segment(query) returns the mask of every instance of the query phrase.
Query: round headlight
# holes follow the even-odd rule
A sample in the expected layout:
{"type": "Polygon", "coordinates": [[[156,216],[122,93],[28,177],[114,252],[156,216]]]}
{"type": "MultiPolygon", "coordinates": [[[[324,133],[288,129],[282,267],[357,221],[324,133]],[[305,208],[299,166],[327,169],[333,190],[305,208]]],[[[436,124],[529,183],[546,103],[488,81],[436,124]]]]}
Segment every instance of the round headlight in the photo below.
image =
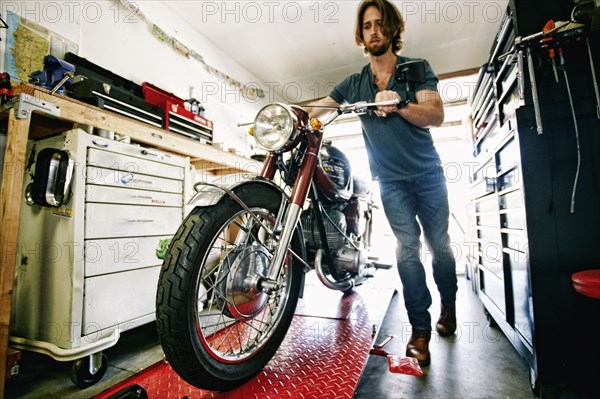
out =
{"type": "Polygon", "coordinates": [[[259,111],[255,119],[254,126],[254,136],[258,144],[268,151],[276,151],[284,147],[294,136],[294,129],[297,121],[296,117],[290,109],[281,104],[274,103],[266,106],[259,111]]]}

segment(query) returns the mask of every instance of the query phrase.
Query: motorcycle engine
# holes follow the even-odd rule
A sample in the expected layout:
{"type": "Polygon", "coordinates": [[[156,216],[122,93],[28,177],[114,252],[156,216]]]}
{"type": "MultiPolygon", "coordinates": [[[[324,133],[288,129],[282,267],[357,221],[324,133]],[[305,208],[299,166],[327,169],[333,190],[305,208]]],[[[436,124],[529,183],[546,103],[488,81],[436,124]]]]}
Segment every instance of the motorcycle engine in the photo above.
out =
{"type": "MultiPolygon", "coordinates": [[[[346,222],[346,216],[335,206],[325,207],[324,222],[328,245],[331,251],[336,251],[344,246],[345,242],[344,236],[339,231],[346,232],[347,225],[346,222]]],[[[309,248],[314,250],[323,248],[317,221],[312,211],[310,209],[302,213],[301,220],[305,239],[309,248]]]]}
{"type": "Polygon", "coordinates": [[[366,265],[367,261],[367,257],[365,252],[354,248],[349,245],[346,245],[338,250],[335,257],[334,263],[337,270],[343,270],[349,272],[356,273],[360,273],[360,270],[366,265]]]}

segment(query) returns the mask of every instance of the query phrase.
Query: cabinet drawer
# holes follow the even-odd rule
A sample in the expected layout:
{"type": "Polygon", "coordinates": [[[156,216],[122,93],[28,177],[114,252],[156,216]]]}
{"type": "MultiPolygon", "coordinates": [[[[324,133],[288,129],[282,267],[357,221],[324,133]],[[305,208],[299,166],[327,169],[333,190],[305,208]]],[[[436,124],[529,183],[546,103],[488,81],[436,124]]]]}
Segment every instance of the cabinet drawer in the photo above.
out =
{"type": "Polygon", "coordinates": [[[112,186],[164,192],[179,193],[183,193],[183,181],[168,179],[130,172],[120,171],[110,169],[106,169],[89,166],[86,169],[86,183],[88,184],[112,186]]]}
{"type": "Polygon", "coordinates": [[[484,269],[480,269],[480,285],[481,287],[480,292],[482,292],[491,300],[492,300],[499,310],[504,314],[506,314],[506,304],[505,293],[504,280],[493,274],[484,269]]]}
{"type": "Polygon", "coordinates": [[[86,208],[85,235],[86,239],[129,237],[137,237],[157,235],[173,235],[177,229],[182,220],[182,209],[178,208],[120,205],[92,203],[87,203],[86,208]]]}
{"type": "Polygon", "coordinates": [[[162,264],[162,260],[157,257],[156,253],[160,246],[160,241],[171,239],[173,236],[159,236],[157,237],[134,237],[118,239],[90,240],[86,241],[85,246],[85,276],[88,277],[160,265],[162,264]]]}
{"type": "Polygon", "coordinates": [[[514,210],[504,211],[500,216],[501,224],[503,228],[515,229],[524,230],[526,225],[526,220],[525,213],[523,209],[512,209],[514,210]]]}
{"type": "Polygon", "coordinates": [[[503,278],[503,267],[502,262],[499,262],[494,259],[488,258],[486,256],[482,255],[479,262],[480,266],[485,268],[486,270],[499,278],[503,278]]]}
{"type": "Polygon", "coordinates": [[[160,192],[122,188],[118,187],[112,187],[93,185],[86,185],[86,202],[98,202],[120,204],[180,207],[183,205],[183,199],[181,194],[160,192]]]}
{"type": "Polygon", "coordinates": [[[498,271],[502,269],[503,250],[500,243],[492,242],[479,242],[478,247],[480,260],[480,264],[481,264],[491,270],[494,270],[495,273],[502,274],[498,271]]]}
{"type": "Polygon", "coordinates": [[[472,198],[477,199],[485,196],[495,192],[495,181],[493,178],[489,178],[485,177],[475,183],[471,187],[471,194],[472,198]]]}
{"type": "Polygon", "coordinates": [[[145,159],[124,155],[117,153],[90,148],[88,151],[87,165],[133,173],[142,173],[147,175],[158,176],[179,180],[183,180],[184,176],[184,169],[180,167],[158,162],[152,159],[145,159]]]}
{"type": "Polygon", "coordinates": [[[503,241],[508,248],[525,253],[528,253],[528,241],[524,231],[514,230],[506,230],[502,233],[503,237],[503,241]]]}
{"type": "Polygon", "coordinates": [[[499,227],[500,225],[500,219],[497,213],[489,212],[485,212],[487,213],[478,213],[476,216],[476,224],[479,226],[495,227],[499,227]]]}
{"type": "Polygon", "coordinates": [[[93,149],[98,149],[101,151],[108,151],[138,158],[145,159],[183,168],[187,165],[186,157],[181,156],[155,149],[144,148],[136,145],[127,144],[111,140],[106,140],[96,136],[92,136],[84,134],[80,137],[84,137],[88,143],[87,145],[93,149]]]}
{"type": "Polygon", "coordinates": [[[496,116],[488,123],[481,126],[477,129],[476,136],[479,138],[475,144],[475,154],[482,154],[491,153],[494,147],[497,143],[498,135],[500,132],[500,126],[498,118],[496,116]]]}
{"type": "Polygon", "coordinates": [[[525,254],[516,251],[506,250],[506,257],[512,278],[512,287],[514,307],[514,326],[527,341],[529,345],[533,345],[533,311],[530,286],[529,281],[528,260],[525,254]]]}
{"type": "Polygon", "coordinates": [[[499,197],[499,205],[500,209],[506,209],[523,208],[523,197],[521,191],[514,191],[507,194],[501,195],[499,197]]]}
{"type": "Polygon", "coordinates": [[[475,211],[478,212],[497,212],[498,210],[498,203],[497,199],[494,195],[493,197],[482,200],[475,203],[475,211]]]}
{"type": "Polygon", "coordinates": [[[477,226],[477,237],[482,241],[494,243],[501,243],[500,229],[497,227],[493,227],[477,226]]]}
{"type": "Polygon", "coordinates": [[[155,300],[160,266],[88,278],[85,279],[85,291],[83,311],[83,325],[86,332],[105,329],[155,312],[155,300]]]}
{"type": "Polygon", "coordinates": [[[520,158],[519,149],[517,141],[513,137],[497,152],[496,157],[496,162],[498,173],[501,173],[517,166],[520,164],[520,158]]]}
{"type": "Polygon", "coordinates": [[[478,160],[484,157],[478,157],[477,161],[475,166],[479,166],[481,163],[481,166],[474,169],[474,172],[471,178],[471,182],[476,182],[481,180],[484,178],[495,178],[497,174],[496,170],[495,161],[493,158],[489,158],[487,157],[480,162],[478,160]]]}
{"type": "Polygon", "coordinates": [[[497,182],[497,188],[498,192],[510,189],[510,188],[519,187],[520,183],[520,172],[518,167],[513,169],[506,173],[498,177],[497,182]]]}

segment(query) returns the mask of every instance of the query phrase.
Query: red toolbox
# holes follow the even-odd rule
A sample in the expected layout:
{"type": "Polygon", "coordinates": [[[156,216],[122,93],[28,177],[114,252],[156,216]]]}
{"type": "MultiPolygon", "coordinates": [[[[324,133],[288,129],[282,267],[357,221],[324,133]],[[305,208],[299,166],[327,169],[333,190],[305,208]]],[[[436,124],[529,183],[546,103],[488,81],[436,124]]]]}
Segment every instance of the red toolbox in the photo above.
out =
{"type": "Polygon", "coordinates": [[[203,143],[212,143],[213,139],[213,122],[199,115],[192,113],[184,108],[184,100],[172,94],[149,83],[143,82],[142,87],[145,101],[157,106],[163,107],[165,111],[164,126],[165,129],[188,137],[203,143]]]}

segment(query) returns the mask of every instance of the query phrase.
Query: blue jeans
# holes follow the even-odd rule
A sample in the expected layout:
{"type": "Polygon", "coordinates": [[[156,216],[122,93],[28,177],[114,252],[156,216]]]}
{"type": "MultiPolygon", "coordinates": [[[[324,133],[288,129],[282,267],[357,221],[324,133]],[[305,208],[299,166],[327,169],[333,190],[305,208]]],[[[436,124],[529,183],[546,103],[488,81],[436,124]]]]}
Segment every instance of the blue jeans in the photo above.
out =
{"type": "Polygon", "coordinates": [[[391,182],[380,182],[380,192],[385,214],[397,240],[397,248],[396,255],[398,268],[403,287],[404,301],[413,330],[431,330],[431,317],[428,310],[432,302],[431,295],[427,286],[425,272],[421,259],[421,245],[420,236],[422,227],[425,239],[432,255],[433,277],[440,294],[442,305],[448,308],[454,308],[456,299],[457,283],[454,254],[451,249],[448,232],[449,220],[448,194],[442,168],[441,167],[406,180],[391,182]]]}

